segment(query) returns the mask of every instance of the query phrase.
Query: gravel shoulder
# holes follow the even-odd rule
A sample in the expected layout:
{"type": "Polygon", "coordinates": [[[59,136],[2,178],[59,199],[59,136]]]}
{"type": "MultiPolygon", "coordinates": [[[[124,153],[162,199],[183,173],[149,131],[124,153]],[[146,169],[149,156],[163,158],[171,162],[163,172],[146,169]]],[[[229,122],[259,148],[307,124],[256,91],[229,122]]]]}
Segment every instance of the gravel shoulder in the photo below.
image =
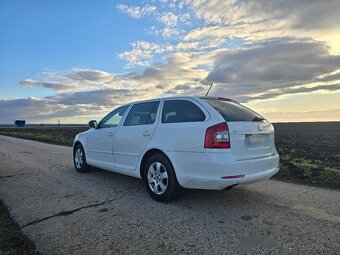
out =
{"type": "Polygon", "coordinates": [[[97,169],[87,174],[79,174],[73,169],[71,148],[15,138],[0,136],[0,198],[9,209],[11,215],[23,231],[35,244],[39,252],[46,254],[136,254],[144,253],[180,254],[235,254],[240,253],[271,254],[336,254],[340,247],[340,191],[270,180],[226,191],[185,190],[179,200],[169,204],[162,204],[151,200],[140,180],[97,169]]]}

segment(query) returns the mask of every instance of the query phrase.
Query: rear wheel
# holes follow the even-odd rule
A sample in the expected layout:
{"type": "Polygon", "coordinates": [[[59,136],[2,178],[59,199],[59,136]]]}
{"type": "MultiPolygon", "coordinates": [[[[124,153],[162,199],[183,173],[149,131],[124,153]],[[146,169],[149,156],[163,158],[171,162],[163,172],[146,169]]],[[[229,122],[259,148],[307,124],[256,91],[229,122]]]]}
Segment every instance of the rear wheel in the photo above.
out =
{"type": "Polygon", "coordinates": [[[80,144],[79,144],[75,146],[73,155],[74,161],[74,165],[77,172],[81,173],[85,173],[90,171],[91,170],[91,166],[89,166],[86,162],[86,158],[84,149],[82,145],[80,144]]]}
{"type": "Polygon", "coordinates": [[[161,154],[157,154],[150,157],[147,162],[144,169],[143,179],[148,192],[153,199],[157,201],[163,202],[167,202],[172,200],[176,198],[180,190],[180,187],[177,181],[174,170],[171,163],[166,157],[161,154]]]}

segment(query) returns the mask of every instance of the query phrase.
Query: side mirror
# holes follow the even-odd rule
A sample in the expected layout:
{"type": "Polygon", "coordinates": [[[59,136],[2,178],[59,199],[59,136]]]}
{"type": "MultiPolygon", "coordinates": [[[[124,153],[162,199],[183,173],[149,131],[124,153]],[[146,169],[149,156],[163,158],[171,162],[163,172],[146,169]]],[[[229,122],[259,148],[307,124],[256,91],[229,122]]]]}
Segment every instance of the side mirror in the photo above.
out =
{"type": "Polygon", "coordinates": [[[89,120],[88,126],[91,128],[97,128],[97,121],[95,120],[91,120],[90,122],[89,120]]]}

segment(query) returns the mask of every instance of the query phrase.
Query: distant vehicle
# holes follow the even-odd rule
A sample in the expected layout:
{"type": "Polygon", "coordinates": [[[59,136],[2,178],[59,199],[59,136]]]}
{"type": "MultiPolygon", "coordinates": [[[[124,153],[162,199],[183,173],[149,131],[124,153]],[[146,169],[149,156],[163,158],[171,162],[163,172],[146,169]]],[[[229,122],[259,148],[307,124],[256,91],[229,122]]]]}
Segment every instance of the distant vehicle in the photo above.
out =
{"type": "Polygon", "coordinates": [[[77,135],[74,141],[73,148],[74,164],[77,171],[81,173],[88,172],[92,166],[143,179],[146,189],[153,199],[164,202],[169,201],[176,197],[181,187],[186,188],[219,190],[232,188],[236,186],[269,178],[279,171],[279,156],[274,145],[274,128],[266,119],[252,110],[235,101],[226,98],[206,97],[170,97],[126,104],[114,110],[102,119],[98,124],[93,120],[89,122],[90,129],[77,135]]]}
{"type": "Polygon", "coordinates": [[[25,125],[25,120],[15,120],[14,123],[15,126],[18,127],[24,127],[25,125]]]}

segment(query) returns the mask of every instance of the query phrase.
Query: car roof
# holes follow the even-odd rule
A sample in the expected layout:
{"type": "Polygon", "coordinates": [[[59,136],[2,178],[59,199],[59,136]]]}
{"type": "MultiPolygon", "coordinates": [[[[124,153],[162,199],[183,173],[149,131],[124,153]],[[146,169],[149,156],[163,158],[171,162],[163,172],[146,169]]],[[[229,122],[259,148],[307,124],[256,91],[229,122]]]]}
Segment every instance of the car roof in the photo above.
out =
{"type": "Polygon", "coordinates": [[[160,97],[148,99],[137,101],[131,102],[124,105],[127,105],[139,103],[149,102],[154,101],[168,99],[193,99],[198,98],[200,97],[192,96],[163,96],[165,97],[160,97]]]}
{"type": "Polygon", "coordinates": [[[217,100],[222,99],[229,100],[235,102],[237,102],[236,101],[226,98],[217,97],[209,96],[196,96],[185,95],[181,96],[167,96],[155,98],[148,99],[137,101],[131,102],[123,105],[121,106],[135,104],[139,103],[150,102],[159,100],[170,99],[206,99],[210,99],[217,100]]]}

